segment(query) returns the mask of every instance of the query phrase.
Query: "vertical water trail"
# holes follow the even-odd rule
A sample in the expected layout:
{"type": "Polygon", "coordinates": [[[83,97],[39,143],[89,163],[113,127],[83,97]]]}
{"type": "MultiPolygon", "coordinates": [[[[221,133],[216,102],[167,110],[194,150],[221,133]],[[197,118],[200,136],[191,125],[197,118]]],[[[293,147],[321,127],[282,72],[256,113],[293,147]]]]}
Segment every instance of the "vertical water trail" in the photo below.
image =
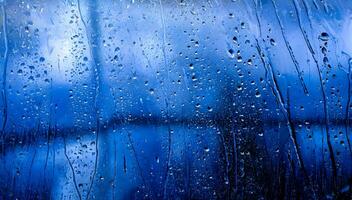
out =
{"type": "MultiPolygon", "coordinates": [[[[98,150],[99,143],[98,142],[100,130],[100,112],[98,104],[98,99],[100,91],[101,84],[100,71],[100,66],[99,68],[100,63],[97,63],[97,59],[99,59],[99,55],[97,55],[97,52],[93,50],[93,48],[91,39],[91,35],[87,26],[87,24],[83,17],[82,11],[81,4],[80,0],[77,0],[77,6],[81,23],[83,24],[86,37],[89,47],[90,55],[92,59],[94,70],[95,89],[94,94],[94,98],[93,96],[95,114],[96,122],[96,131],[95,136],[96,134],[95,143],[95,160],[94,169],[90,185],[88,190],[86,199],[88,199],[91,191],[96,173],[97,172],[98,158],[99,155],[98,150]]],[[[92,15],[90,16],[92,17],[96,17],[98,16],[92,15]]],[[[92,19],[92,21],[97,21],[96,19],[92,19]]],[[[94,9],[98,9],[95,6],[94,9]]],[[[96,29],[99,27],[93,27],[96,29]]]]}
{"type": "Polygon", "coordinates": [[[294,65],[299,79],[305,94],[308,95],[309,93],[305,83],[304,80],[299,64],[295,56],[291,46],[286,36],[286,33],[281,20],[278,13],[278,9],[275,0],[271,0],[272,3],[275,11],[275,15],[279,25],[282,36],[284,40],[285,45],[289,53],[291,59],[294,65]]]}
{"type": "Polygon", "coordinates": [[[30,166],[29,167],[28,182],[27,188],[27,192],[26,195],[27,193],[30,199],[31,197],[31,195],[33,191],[31,188],[32,184],[31,185],[32,173],[33,169],[34,161],[37,155],[37,149],[35,149],[34,152],[34,154],[31,160],[30,166]]]}
{"type": "Polygon", "coordinates": [[[77,184],[75,171],[72,163],[67,153],[67,147],[66,140],[66,136],[63,137],[64,143],[64,153],[65,157],[68,162],[70,168],[72,172],[73,183],[75,187],[76,192],[80,200],[82,200],[82,196],[80,192],[77,184]]]}
{"type": "Polygon", "coordinates": [[[2,91],[1,93],[3,101],[3,108],[2,117],[3,119],[1,127],[1,136],[3,141],[2,148],[2,152],[4,152],[5,144],[4,145],[5,139],[5,130],[7,122],[8,114],[7,95],[7,74],[8,56],[9,50],[8,46],[7,27],[7,16],[5,7],[6,5],[6,1],[3,1],[1,5],[2,17],[2,30],[4,37],[4,45],[5,49],[4,56],[2,74],[2,91]]]}
{"type": "MultiPolygon", "coordinates": [[[[310,179],[307,171],[305,167],[303,159],[300,151],[299,150],[299,145],[297,141],[296,131],[293,122],[291,118],[291,114],[290,110],[285,102],[274,72],[271,62],[269,57],[268,56],[269,61],[268,63],[265,61],[264,56],[265,54],[261,48],[258,40],[256,37],[256,46],[257,52],[265,69],[265,73],[267,81],[269,77],[269,79],[271,83],[269,85],[281,109],[280,109],[283,114],[286,121],[286,125],[288,129],[290,138],[292,142],[294,150],[295,155],[298,161],[298,164],[302,170],[306,180],[307,180],[312,189],[314,197],[316,196],[315,191],[310,179]]],[[[258,13],[256,1],[253,0],[255,7],[256,18],[258,21],[259,24],[260,20],[258,13]]],[[[260,37],[261,39],[261,34],[260,37]]]]}
{"type": "MultiPolygon", "coordinates": [[[[49,118],[47,134],[47,149],[45,162],[44,169],[44,174],[46,174],[46,170],[48,162],[50,146],[50,141],[52,134],[52,114],[53,96],[53,88],[52,90],[53,85],[52,83],[53,81],[51,76],[50,83],[50,93],[49,110],[49,118]]],[[[51,67],[51,75],[52,73],[52,65],[51,67]]]]}
{"type": "Polygon", "coordinates": [[[114,143],[113,141],[114,147],[114,169],[113,178],[112,182],[113,180],[113,185],[112,190],[113,190],[112,194],[112,198],[115,199],[116,199],[116,189],[117,183],[116,179],[117,173],[117,149],[116,134],[114,134],[114,143]]]}
{"type": "Polygon", "coordinates": [[[299,146],[297,142],[295,129],[291,119],[291,115],[290,111],[286,108],[286,105],[283,99],[283,96],[280,89],[272,68],[271,64],[266,62],[263,57],[264,54],[260,46],[258,41],[256,41],[256,48],[262,63],[265,69],[265,71],[271,83],[270,86],[271,90],[280,106],[282,112],[285,118],[287,127],[288,127],[290,137],[292,142],[294,146],[295,153],[299,164],[304,172],[305,173],[307,174],[304,165],[303,160],[299,152],[298,147],[299,146]]]}
{"type": "MultiPolygon", "coordinates": [[[[300,155],[299,156],[297,143],[295,135],[294,127],[291,121],[289,116],[291,115],[288,109],[286,108],[282,93],[279,86],[277,79],[275,75],[274,70],[270,62],[265,61],[264,56],[265,58],[265,54],[261,48],[258,40],[256,37],[256,49],[262,63],[265,69],[266,76],[267,78],[271,83],[269,85],[272,91],[272,92],[276,98],[277,103],[278,102],[283,113],[286,121],[287,121],[287,125],[290,133],[290,136],[293,142],[296,155],[298,159],[299,165],[301,166],[303,165],[301,156],[300,155]]],[[[257,13],[257,11],[255,8],[255,12],[257,13]]]]}
{"type": "Polygon", "coordinates": [[[307,17],[309,24],[311,30],[313,30],[313,26],[311,16],[309,10],[308,5],[306,1],[307,0],[302,0],[303,6],[305,10],[305,13],[307,17]]]}
{"type": "Polygon", "coordinates": [[[220,133],[224,133],[226,130],[220,127],[219,134],[219,141],[222,145],[223,150],[225,159],[226,166],[225,169],[226,176],[225,177],[225,181],[228,186],[227,189],[228,197],[230,200],[231,194],[230,181],[230,177],[229,173],[230,165],[228,157],[229,155],[227,148],[227,147],[224,136],[220,133]]]}
{"type": "Polygon", "coordinates": [[[139,159],[137,157],[137,153],[132,140],[131,136],[129,132],[125,133],[127,134],[128,140],[132,150],[133,156],[135,158],[137,165],[138,171],[142,180],[142,182],[144,186],[144,187],[148,188],[146,182],[146,181],[143,174],[142,167],[140,164],[139,159]]]}
{"type": "Polygon", "coordinates": [[[318,74],[320,87],[323,100],[324,119],[325,125],[325,130],[326,134],[329,153],[332,166],[332,167],[333,178],[334,182],[337,177],[337,171],[336,160],[335,158],[333,149],[330,138],[329,125],[329,113],[325,88],[323,81],[322,73],[321,73],[318,60],[316,57],[310,41],[302,25],[301,19],[299,11],[299,6],[296,0],[292,0],[294,5],[295,10],[298,21],[298,24],[305,41],[305,43],[309,50],[310,54],[312,57],[314,61],[318,74]]]}
{"type": "Polygon", "coordinates": [[[350,138],[349,139],[350,129],[350,114],[349,112],[351,104],[351,94],[352,90],[351,85],[351,72],[352,62],[352,58],[349,58],[348,63],[348,71],[347,75],[348,83],[348,88],[347,92],[348,92],[347,96],[347,100],[345,114],[345,122],[346,134],[346,138],[348,145],[351,156],[352,156],[352,152],[350,138]]]}
{"type": "MultiPolygon", "coordinates": [[[[229,198],[231,198],[233,189],[232,191],[231,187],[234,183],[234,190],[236,193],[238,190],[238,163],[237,152],[238,154],[236,135],[234,125],[235,124],[231,124],[230,137],[232,137],[233,160],[234,176],[234,182],[233,184],[232,182],[232,178],[231,178],[229,173],[230,163],[228,160],[228,156],[227,155],[229,154],[225,144],[223,144],[226,158],[225,159],[227,166],[226,171],[226,175],[229,182],[229,184],[228,182],[230,188],[229,193],[229,198]]],[[[227,42],[228,39],[230,38],[226,29],[223,22],[222,24],[221,22],[221,26],[222,32],[223,34],[226,39],[226,45],[227,43],[228,48],[231,48],[231,44],[227,42]]],[[[226,8],[221,1],[219,4],[223,10],[226,10],[226,8]]],[[[232,116],[232,119],[229,121],[235,122],[235,116],[232,116]]],[[[233,104],[235,101],[233,94],[231,100],[233,104]]],[[[225,130],[221,132],[225,133],[225,130]]],[[[220,137],[224,138],[222,135],[220,137]]]]}
{"type": "MultiPolygon", "coordinates": [[[[165,98],[166,112],[166,121],[168,129],[168,149],[166,165],[165,177],[163,189],[163,198],[165,198],[167,191],[167,187],[169,175],[169,171],[171,159],[171,153],[172,149],[171,148],[172,142],[172,138],[169,115],[169,105],[168,96],[165,90],[165,88],[163,88],[163,94],[165,98]]],[[[160,14],[162,25],[163,32],[162,45],[162,50],[164,65],[167,71],[167,81],[169,81],[169,69],[166,56],[166,28],[164,16],[164,10],[163,5],[161,0],[159,0],[159,4],[160,14]]],[[[166,84],[165,80],[163,84],[166,84]]]]}

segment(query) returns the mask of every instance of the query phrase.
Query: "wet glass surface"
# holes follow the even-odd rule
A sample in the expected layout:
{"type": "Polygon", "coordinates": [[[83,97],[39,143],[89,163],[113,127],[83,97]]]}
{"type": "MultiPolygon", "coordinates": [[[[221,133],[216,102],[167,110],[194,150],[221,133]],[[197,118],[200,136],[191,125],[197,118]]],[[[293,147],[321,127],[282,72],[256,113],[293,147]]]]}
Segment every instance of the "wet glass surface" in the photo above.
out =
{"type": "Polygon", "coordinates": [[[0,84],[0,199],[350,199],[352,194],[351,104],[352,28],[352,2],[345,0],[209,0],[199,1],[177,0],[58,0],[0,0],[0,84]]]}

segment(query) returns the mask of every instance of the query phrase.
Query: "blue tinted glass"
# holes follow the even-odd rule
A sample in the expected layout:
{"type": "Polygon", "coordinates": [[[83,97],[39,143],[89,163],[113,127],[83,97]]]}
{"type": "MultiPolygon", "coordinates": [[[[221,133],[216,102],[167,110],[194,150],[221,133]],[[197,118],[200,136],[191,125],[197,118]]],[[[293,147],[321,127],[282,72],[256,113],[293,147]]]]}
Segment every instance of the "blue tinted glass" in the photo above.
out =
{"type": "Polygon", "coordinates": [[[348,199],[352,197],[351,98],[352,34],[352,1],[344,0],[103,0],[0,0],[0,199],[348,199]]]}

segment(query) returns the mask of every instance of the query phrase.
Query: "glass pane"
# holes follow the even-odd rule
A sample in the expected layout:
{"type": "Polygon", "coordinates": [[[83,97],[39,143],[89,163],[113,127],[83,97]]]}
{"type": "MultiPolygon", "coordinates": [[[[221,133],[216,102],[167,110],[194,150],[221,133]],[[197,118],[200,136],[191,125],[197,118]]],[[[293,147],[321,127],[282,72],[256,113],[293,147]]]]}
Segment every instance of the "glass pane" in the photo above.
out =
{"type": "Polygon", "coordinates": [[[345,0],[201,0],[197,1],[181,0],[0,0],[0,114],[0,199],[349,199],[352,195],[351,101],[352,31],[352,2],[345,0]]]}

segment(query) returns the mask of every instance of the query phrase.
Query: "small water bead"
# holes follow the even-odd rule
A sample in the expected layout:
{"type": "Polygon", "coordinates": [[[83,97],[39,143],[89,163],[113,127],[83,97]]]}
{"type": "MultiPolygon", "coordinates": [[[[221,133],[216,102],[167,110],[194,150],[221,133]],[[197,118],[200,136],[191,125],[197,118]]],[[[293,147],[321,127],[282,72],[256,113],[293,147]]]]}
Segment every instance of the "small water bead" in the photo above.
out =
{"type": "Polygon", "coordinates": [[[261,97],[261,95],[259,91],[257,91],[255,95],[256,99],[257,98],[261,97]]]}
{"type": "Polygon", "coordinates": [[[238,42],[238,40],[236,36],[233,37],[233,42],[236,43],[238,42]]]}
{"type": "Polygon", "coordinates": [[[234,58],[235,56],[235,51],[233,49],[229,49],[228,52],[228,54],[230,58],[234,58]]]}
{"type": "Polygon", "coordinates": [[[276,46],[276,42],[272,37],[270,40],[270,44],[273,46],[276,46]]]}
{"type": "Polygon", "coordinates": [[[319,37],[320,40],[324,41],[328,41],[329,39],[329,34],[325,32],[322,32],[319,37]]]}

